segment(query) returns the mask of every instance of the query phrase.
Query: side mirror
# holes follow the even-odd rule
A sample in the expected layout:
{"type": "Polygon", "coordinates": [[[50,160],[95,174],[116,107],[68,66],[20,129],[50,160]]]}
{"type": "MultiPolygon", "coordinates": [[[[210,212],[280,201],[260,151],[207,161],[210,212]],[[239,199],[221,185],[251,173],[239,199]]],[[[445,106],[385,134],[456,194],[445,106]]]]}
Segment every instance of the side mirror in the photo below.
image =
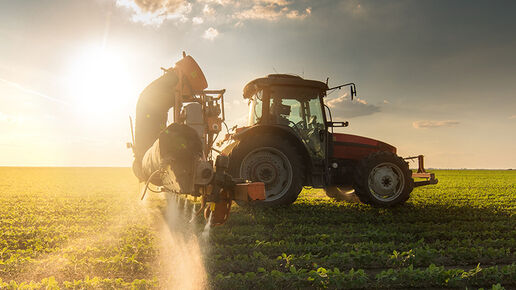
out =
{"type": "Polygon", "coordinates": [[[355,84],[353,84],[350,86],[351,94],[351,100],[353,100],[353,99],[356,95],[357,93],[355,84]]]}
{"type": "Polygon", "coordinates": [[[326,122],[326,126],[329,127],[347,127],[349,124],[349,122],[345,121],[347,122],[326,122]]]}
{"type": "Polygon", "coordinates": [[[350,95],[351,101],[357,95],[357,91],[356,86],[354,83],[349,83],[345,84],[330,88],[327,89],[327,91],[331,91],[337,89],[341,89],[341,88],[346,86],[350,86],[351,93],[350,95]]]}

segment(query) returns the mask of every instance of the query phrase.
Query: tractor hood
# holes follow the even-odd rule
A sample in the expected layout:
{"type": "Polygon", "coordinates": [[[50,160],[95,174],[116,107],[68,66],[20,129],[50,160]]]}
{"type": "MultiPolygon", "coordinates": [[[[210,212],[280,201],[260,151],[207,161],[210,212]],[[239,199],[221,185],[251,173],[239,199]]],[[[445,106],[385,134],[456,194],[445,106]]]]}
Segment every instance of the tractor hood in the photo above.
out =
{"type": "Polygon", "coordinates": [[[381,141],[365,137],[348,134],[336,133],[332,133],[333,153],[333,157],[339,158],[359,160],[370,154],[374,152],[382,151],[386,151],[396,153],[396,148],[393,146],[381,141]]]}

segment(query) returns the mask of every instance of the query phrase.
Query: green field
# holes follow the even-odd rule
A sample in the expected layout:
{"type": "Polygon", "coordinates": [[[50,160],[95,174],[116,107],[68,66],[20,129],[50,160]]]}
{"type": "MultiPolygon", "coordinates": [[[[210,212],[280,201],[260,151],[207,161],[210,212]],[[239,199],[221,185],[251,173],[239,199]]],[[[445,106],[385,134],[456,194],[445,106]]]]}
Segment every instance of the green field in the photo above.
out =
{"type": "Polygon", "coordinates": [[[0,168],[0,288],[205,288],[224,289],[247,288],[261,289],[276,288],[438,288],[442,287],[516,289],[516,171],[435,171],[440,181],[438,185],[415,189],[406,206],[390,209],[380,209],[357,203],[339,203],[329,200],[321,190],[305,190],[296,203],[287,209],[252,210],[234,206],[229,222],[206,233],[203,220],[197,218],[196,223],[186,224],[191,214],[192,202],[180,200],[167,202],[163,195],[151,193],[147,200],[140,203],[138,184],[129,169],[97,168],[0,168]]]}

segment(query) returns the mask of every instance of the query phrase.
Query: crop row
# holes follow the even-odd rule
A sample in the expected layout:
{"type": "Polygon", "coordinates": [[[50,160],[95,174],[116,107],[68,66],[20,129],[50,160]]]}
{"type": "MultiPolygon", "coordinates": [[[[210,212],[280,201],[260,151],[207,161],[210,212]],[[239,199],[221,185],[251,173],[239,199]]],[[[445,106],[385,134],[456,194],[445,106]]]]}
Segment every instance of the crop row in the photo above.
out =
{"type": "Polygon", "coordinates": [[[312,268],[320,266],[331,268],[347,269],[356,268],[386,268],[412,265],[420,267],[435,263],[442,265],[469,265],[473,263],[491,264],[507,264],[516,261],[516,253],[506,248],[499,249],[476,247],[478,248],[450,248],[438,250],[423,247],[401,252],[396,251],[388,252],[383,251],[373,252],[366,250],[355,250],[335,252],[327,255],[315,255],[308,252],[302,252],[298,254],[282,254],[273,258],[255,250],[250,256],[246,254],[231,256],[215,256],[207,261],[208,268],[213,271],[225,273],[230,272],[244,272],[253,271],[260,267],[267,266],[267,269],[281,270],[292,265],[301,268],[312,268]]]}
{"type": "MultiPolygon", "coordinates": [[[[72,245],[65,248],[55,249],[45,256],[40,255],[46,251],[41,250],[31,252],[29,256],[26,252],[15,252],[8,256],[8,258],[0,259],[0,275],[4,277],[13,277],[26,269],[40,269],[44,273],[46,265],[52,265],[59,264],[59,272],[75,273],[71,276],[75,277],[84,273],[93,273],[97,272],[108,273],[108,277],[115,277],[119,276],[130,277],[144,277],[152,270],[150,265],[158,255],[154,240],[154,234],[144,227],[133,226],[125,230],[120,237],[116,237],[113,241],[101,241],[90,242],[85,246],[81,244],[79,240],[76,240],[77,245],[72,245]]],[[[51,268],[45,271],[52,271],[51,268]]]]}
{"type": "Polygon", "coordinates": [[[276,270],[268,271],[261,267],[257,272],[219,274],[213,278],[213,287],[221,289],[275,289],[324,288],[340,289],[347,288],[361,288],[365,289],[376,288],[402,288],[429,287],[452,287],[485,286],[500,284],[514,284],[516,280],[516,264],[483,268],[479,265],[473,269],[465,270],[457,268],[447,269],[441,266],[432,265],[425,268],[415,268],[411,266],[399,269],[390,269],[382,271],[377,274],[369,274],[363,270],[357,270],[341,271],[337,268],[330,270],[323,268],[319,268],[315,270],[299,269],[293,266],[287,272],[281,272],[276,270]]]}
{"type": "Polygon", "coordinates": [[[30,281],[32,282],[24,282],[18,283],[15,281],[4,282],[0,277],[0,289],[75,289],[153,289],[157,287],[158,283],[157,279],[136,279],[129,281],[119,278],[114,279],[95,277],[91,278],[87,277],[84,279],[59,282],[52,275],[51,277],[45,278],[38,282],[30,281]]]}
{"type": "Polygon", "coordinates": [[[323,240],[346,240],[351,242],[374,241],[382,242],[383,241],[395,240],[401,242],[411,242],[423,239],[428,242],[440,240],[465,239],[510,239],[516,237],[516,229],[512,226],[516,225],[509,222],[499,222],[488,228],[484,228],[482,223],[465,225],[460,226],[450,225],[448,227],[436,225],[435,227],[422,228],[414,227],[410,229],[403,228],[403,225],[399,226],[392,226],[386,225],[380,228],[375,228],[365,227],[361,230],[357,228],[356,230],[350,231],[346,229],[337,229],[333,232],[325,226],[321,226],[321,229],[317,230],[311,229],[319,227],[316,225],[308,225],[276,226],[267,230],[258,228],[254,232],[252,226],[244,226],[239,228],[224,230],[214,233],[213,241],[222,244],[232,244],[236,242],[250,243],[256,240],[265,239],[273,241],[284,240],[286,237],[290,241],[301,243],[308,243],[323,240]]]}
{"type": "Polygon", "coordinates": [[[388,241],[384,243],[378,242],[359,242],[355,243],[344,240],[322,240],[317,242],[305,243],[298,243],[286,240],[276,241],[255,241],[254,243],[246,244],[247,243],[230,245],[226,244],[216,244],[216,248],[212,251],[215,255],[224,256],[229,256],[249,253],[253,251],[260,251],[269,256],[274,256],[282,252],[288,252],[296,254],[307,252],[319,255],[328,255],[335,252],[334,249],[345,252],[354,251],[372,251],[370,252],[385,251],[389,252],[396,251],[406,251],[416,248],[424,248],[439,251],[445,250],[450,248],[465,249],[481,248],[488,249],[507,249],[512,252],[515,246],[514,239],[497,239],[495,240],[477,240],[473,243],[469,240],[436,241],[429,243],[421,242],[422,240],[416,242],[406,243],[401,243],[392,241],[388,241]]]}
{"type": "Polygon", "coordinates": [[[458,200],[445,200],[458,205],[441,204],[425,205],[416,207],[408,204],[401,208],[387,210],[368,207],[362,204],[342,205],[329,203],[328,200],[314,200],[306,199],[300,199],[301,204],[295,204],[285,211],[277,212],[270,209],[265,209],[261,211],[242,209],[237,208],[235,212],[243,211],[243,215],[237,215],[228,222],[228,226],[257,225],[265,228],[283,224],[288,225],[295,224],[299,216],[303,216],[304,225],[323,224],[337,228],[349,225],[362,224],[379,225],[404,223],[408,224],[423,223],[433,223],[438,224],[449,223],[490,222],[504,221],[514,215],[513,208],[491,206],[487,207],[472,207],[458,200]]]}

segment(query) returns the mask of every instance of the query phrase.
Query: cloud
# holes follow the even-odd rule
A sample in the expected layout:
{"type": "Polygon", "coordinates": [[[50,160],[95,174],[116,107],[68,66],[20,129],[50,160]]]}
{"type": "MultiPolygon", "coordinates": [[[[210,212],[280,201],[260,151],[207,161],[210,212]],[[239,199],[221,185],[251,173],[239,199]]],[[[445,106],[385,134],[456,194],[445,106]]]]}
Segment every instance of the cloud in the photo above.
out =
{"type": "Polygon", "coordinates": [[[269,3],[264,3],[256,4],[250,8],[241,11],[236,13],[234,17],[240,20],[260,20],[277,21],[283,18],[294,19],[303,19],[311,14],[311,8],[309,7],[304,10],[304,12],[299,12],[299,10],[292,10],[285,4],[283,4],[288,2],[278,2],[282,4],[281,5],[275,2],[269,3]]]}
{"type": "Polygon", "coordinates": [[[119,6],[131,9],[133,13],[132,17],[132,21],[141,23],[145,25],[159,26],[166,20],[173,19],[185,22],[188,18],[185,16],[192,11],[192,4],[185,0],[116,0],[116,4],[119,6]]]}
{"type": "Polygon", "coordinates": [[[293,0],[245,0],[241,1],[231,0],[199,0],[195,1],[187,0],[115,0],[118,6],[127,8],[132,11],[132,21],[146,25],[150,25],[158,27],[168,20],[186,23],[190,18],[193,24],[197,24],[207,23],[211,26],[225,24],[229,24],[237,27],[243,25],[241,21],[253,20],[257,20],[274,22],[282,20],[301,20],[311,15],[312,8],[304,4],[300,4],[293,0]]]}
{"type": "Polygon", "coordinates": [[[204,15],[214,15],[215,13],[215,9],[211,7],[207,4],[205,4],[203,10],[202,10],[204,15]]]}
{"type": "Polygon", "coordinates": [[[192,20],[193,24],[202,24],[204,21],[202,17],[193,17],[192,20]]]}
{"type": "Polygon", "coordinates": [[[204,32],[203,37],[204,38],[210,40],[214,40],[219,34],[219,33],[215,28],[211,27],[204,32]]]}
{"type": "Polygon", "coordinates": [[[272,4],[280,6],[285,6],[289,4],[289,2],[285,0],[259,0],[254,2],[259,3],[272,4]]]}
{"type": "Polygon", "coordinates": [[[446,127],[450,127],[455,126],[460,124],[460,122],[455,120],[449,120],[435,121],[424,120],[420,121],[414,121],[412,125],[413,125],[413,127],[418,129],[421,128],[431,128],[446,127]]]}
{"type": "Polygon", "coordinates": [[[310,15],[311,13],[311,8],[306,8],[304,12],[305,13],[301,13],[297,10],[292,10],[290,11],[286,14],[287,18],[294,19],[303,19],[310,15]]]}
{"type": "Polygon", "coordinates": [[[375,105],[369,104],[366,100],[359,98],[355,98],[353,101],[349,98],[347,93],[339,97],[329,100],[325,103],[332,109],[333,118],[350,118],[368,115],[370,115],[381,111],[380,107],[375,105]]]}
{"type": "Polygon", "coordinates": [[[256,19],[274,21],[278,19],[284,15],[284,12],[278,11],[274,5],[266,5],[268,6],[260,5],[256,5],[251,8],[238,12],[234,17],[241,20],[256,19]]]}
{"type": "Polygon", "coordinates": [[[232,4],[236,4],[237,1],[233,0],[200,0],[199,2],[211,3],[220,5],[224,6],[225,5],[232,4]]]}

